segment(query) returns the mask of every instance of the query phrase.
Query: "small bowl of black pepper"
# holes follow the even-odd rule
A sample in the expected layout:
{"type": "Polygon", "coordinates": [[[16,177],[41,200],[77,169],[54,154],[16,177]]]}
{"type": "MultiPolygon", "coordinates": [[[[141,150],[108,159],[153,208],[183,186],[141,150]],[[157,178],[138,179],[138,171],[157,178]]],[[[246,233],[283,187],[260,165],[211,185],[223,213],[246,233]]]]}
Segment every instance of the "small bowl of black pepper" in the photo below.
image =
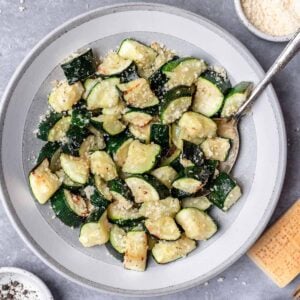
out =
{"type": "Polygon", "coordinates": [[[25,270],[19,268],[7,267],[2,267],[0,270],[0,299],[3,300],[53,300],[53,297],[50,291],[43,281],[33,274],[25,270]]]}

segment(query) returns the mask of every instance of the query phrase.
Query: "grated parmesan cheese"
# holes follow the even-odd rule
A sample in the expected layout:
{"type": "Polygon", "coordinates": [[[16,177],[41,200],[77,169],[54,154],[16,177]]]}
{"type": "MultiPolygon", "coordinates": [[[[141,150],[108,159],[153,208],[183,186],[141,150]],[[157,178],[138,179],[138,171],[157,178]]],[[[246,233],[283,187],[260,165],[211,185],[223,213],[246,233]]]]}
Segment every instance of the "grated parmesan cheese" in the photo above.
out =
{"type": "Polygon", "coordinates": [[[241,0],[242,7],[245,14],[249,21],[256,27],[263,32],[275,36],[282,36],[291,34],[297,31],[298,28],[300,28],[300,0],[241,0]]]}

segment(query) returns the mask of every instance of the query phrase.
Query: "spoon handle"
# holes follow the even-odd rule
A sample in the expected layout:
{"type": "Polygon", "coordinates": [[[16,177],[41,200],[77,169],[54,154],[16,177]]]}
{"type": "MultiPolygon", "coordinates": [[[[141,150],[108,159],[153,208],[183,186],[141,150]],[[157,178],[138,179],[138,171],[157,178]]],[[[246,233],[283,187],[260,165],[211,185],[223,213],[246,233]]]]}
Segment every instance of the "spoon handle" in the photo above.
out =
{"type": "Polygon", "coordinates": [[[257,85],[253,90],[249,97],[239,109],[237,113],[235,114],[234,118],[239,119],[243,114],[248,105],[253,102],[259,97],[262,92],[271,81],[275,75],[285,67],[296,54],[300,48],[300,27],[294,36],[287,45],[279,56],[272,65],[267,72],[265,76],[257,85]]]}

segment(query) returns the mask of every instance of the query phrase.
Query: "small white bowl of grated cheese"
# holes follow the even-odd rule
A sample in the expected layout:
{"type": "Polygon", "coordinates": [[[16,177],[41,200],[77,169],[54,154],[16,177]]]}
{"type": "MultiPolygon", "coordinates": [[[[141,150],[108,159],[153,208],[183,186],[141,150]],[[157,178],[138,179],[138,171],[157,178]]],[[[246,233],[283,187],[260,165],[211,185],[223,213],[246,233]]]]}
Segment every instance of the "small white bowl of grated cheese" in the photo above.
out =
{"type": "Polygon", "coordinates": [[[244,25],[254,34],[263,39],[276,42],[284,42],[289,41],[294,34],[300,27],[300,0],[235,0],[235,6],[237,14],[244,25]]]}

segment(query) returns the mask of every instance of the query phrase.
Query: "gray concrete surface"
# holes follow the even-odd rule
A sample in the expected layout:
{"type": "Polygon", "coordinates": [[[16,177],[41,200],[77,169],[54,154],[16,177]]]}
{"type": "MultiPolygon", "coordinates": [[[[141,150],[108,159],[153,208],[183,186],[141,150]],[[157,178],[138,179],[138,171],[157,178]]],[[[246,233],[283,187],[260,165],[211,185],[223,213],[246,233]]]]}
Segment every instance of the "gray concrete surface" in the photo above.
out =
{"type": "MultiPolygon", "coordinates": [[[[13,0],[0,0],[0,94],[2,94],[14,70],[24,57],[37,42],[53,29],[67,20],[91,9],[121,1],[73,0],[13,0]]],[[[293,291],[300,282],[300,277],[284,289],[278,289],[246,256],[244,256],[216,278],[212,279],[208,283],[183,292],[160,298],[165,299],[216,299],[261,300],[275,300],[290,299],[293,291]]],[[[286,123],[288,139],[288,162],[286,179],[279,203],[270,223],[274,222],[300,195],[300,187],[298,183],[300,179],[300,130],[300,80],[299,76],[300,64],[299,55],[274,81],[274,86],[280,100],[286,123]]],[[[86,299],[120,299],[121,297],[110,296],[93,291],[68,281],[53,271],[31,252],[17,234],[9,222],[1,205],[0,207],[0,266],[17,266],[33,272],[42,278],[50,288],[54,295],[55,299],[69,300],[86,299]]],[[[232,1],[226,0],[192,0],[188,1],[180,0],[170,1],[155,1],[180,7],[202,15],[220,25],[231,33],[247,46],[265,69],[267,69],[283,48],[285,44],[277,44],[261,40],[247,31],[237,18],[232,1]]]]}

